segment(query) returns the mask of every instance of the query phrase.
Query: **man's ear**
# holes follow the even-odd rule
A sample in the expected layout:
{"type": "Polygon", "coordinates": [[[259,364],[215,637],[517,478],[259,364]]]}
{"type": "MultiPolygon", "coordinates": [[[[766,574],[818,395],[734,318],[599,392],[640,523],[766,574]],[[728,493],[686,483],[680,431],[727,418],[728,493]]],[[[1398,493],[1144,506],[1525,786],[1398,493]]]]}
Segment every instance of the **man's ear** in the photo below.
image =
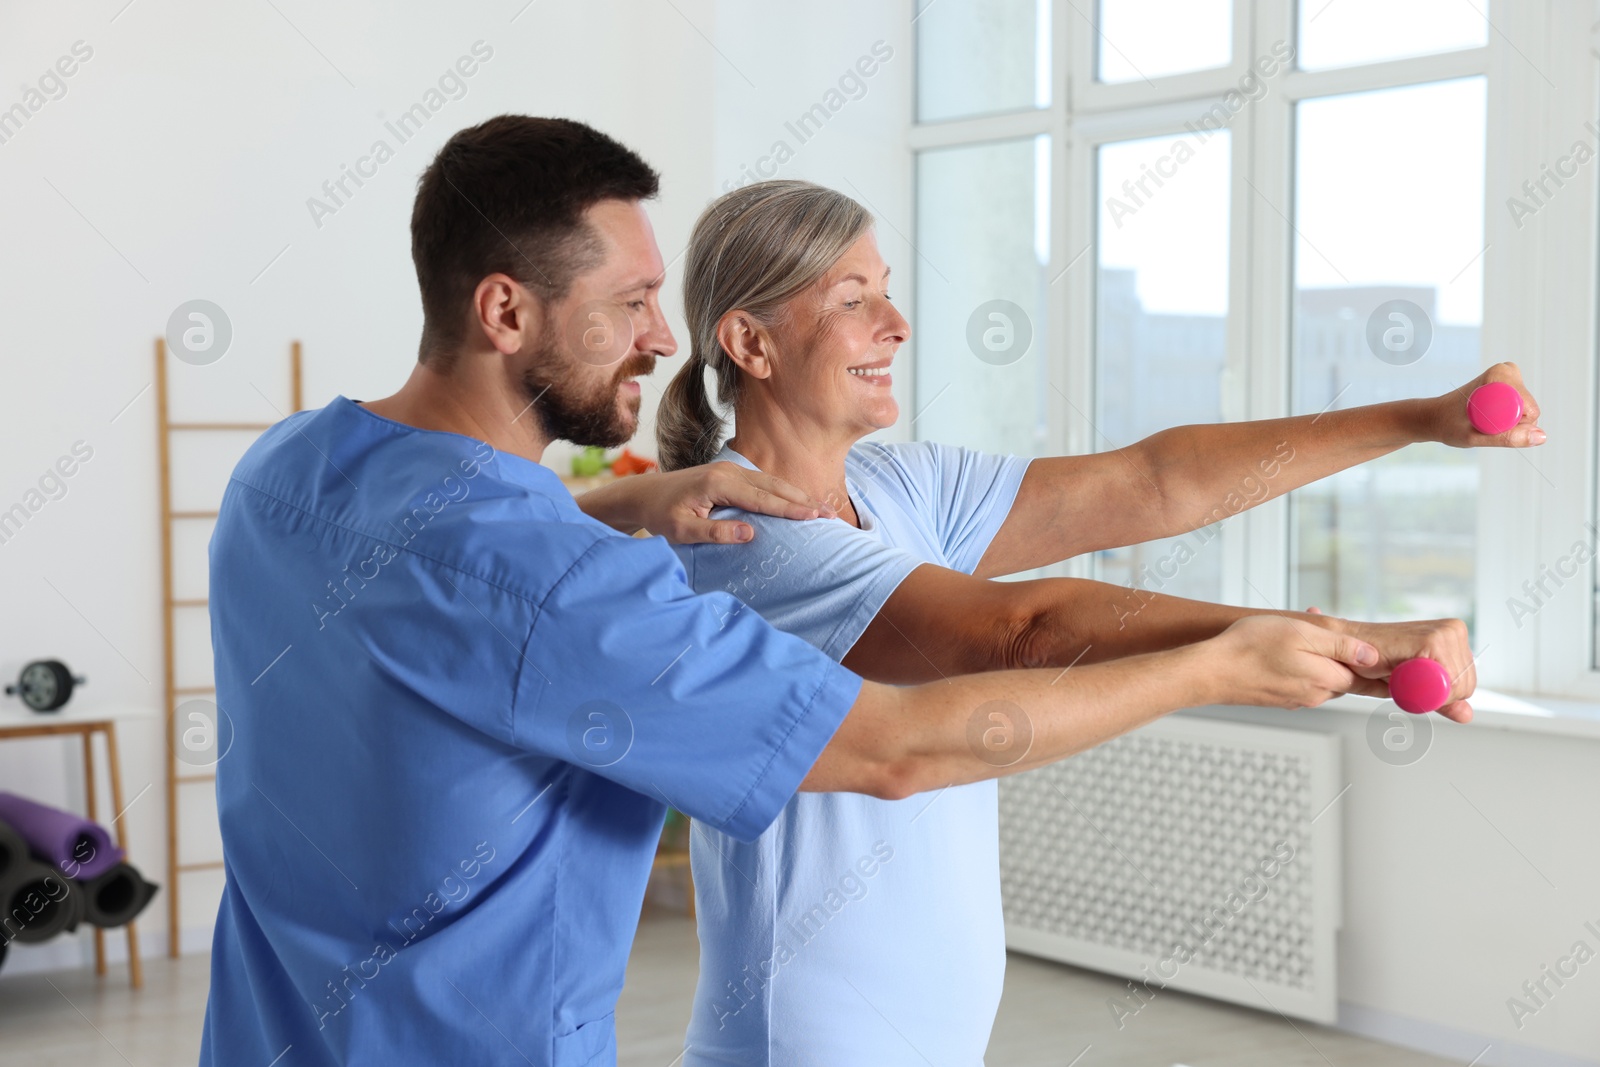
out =
{"type": "Polygon", "coordinates": [[[718,341],[736,365],[756,379],[765,379],[771,375],[772,340],[769,333],[746,312],[736,309],[726,313],[718,323],[717,332],[718,341]]]}
{"type": "Polygon", "coordinates": [[[512,355],[522,350],[526,342],[539,335],[544,309],[540,301],[522,284],[504,273],[493,273],[483,278],[474,290],[472,311],[476,326],[499,352],[505,355],[512,355]]]}

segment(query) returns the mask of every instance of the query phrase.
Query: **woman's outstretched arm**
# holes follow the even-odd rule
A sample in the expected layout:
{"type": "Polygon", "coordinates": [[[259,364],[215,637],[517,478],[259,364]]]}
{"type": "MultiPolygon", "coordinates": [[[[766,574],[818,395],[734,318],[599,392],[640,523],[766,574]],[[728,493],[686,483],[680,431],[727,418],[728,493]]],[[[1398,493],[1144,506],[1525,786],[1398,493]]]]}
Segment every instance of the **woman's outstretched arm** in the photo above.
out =
{"type": "Polygon", "coordinates": [[[1220,521],[1304,485],[1418,442],[1437,441],[1456,447],[1529,447],[1544,442],[1537,403],[1524,387],[1515,363],[1500,363],[1461,388],[1436,398],[1405,400],[1290,418],[1183,426],[1161,431],[1123,449],[1089,455],[1036,459],[1030,464],[1009,515],[975,571],[981,577],[1013,574],[1089,552],[1180,535],[1220,521]],[[1474,388],[1495,380],[1517,387],[1525,408],[1518,425],[1495,437],[1476,432],[1467,415],[1467,398],[1474,388]]]}
{"type": "MultiPolygon", "coordinates": [[[[1388,695],[1386,677],[1400,661],[1424,655],[1441,661],[1453,675],[1475,685],[1475,672],[1465,624],[1453,619],[1380,624],[1358,622],[1316,613],[1248,609],[1198,601],[1085,579],[1045,579],[1017,582],[993,582],[928,564],[916,568],[894,591],[841,662],[867,679],[902,685],[924,683],[982,671],[1033,668],[1070,668],[1183,647],[1215,637],[1241,618],[1257,615],[1285,616],[1308,630],[1320,628],[1361,639],[1379,650],[1377,663],[1353,667],[1358,675],[1355,693],[1381,697],[1388,695]]],[[[1442,714],[1465,721],[1471,709],[1462,701],[1440,710],[1442,714]]]]}

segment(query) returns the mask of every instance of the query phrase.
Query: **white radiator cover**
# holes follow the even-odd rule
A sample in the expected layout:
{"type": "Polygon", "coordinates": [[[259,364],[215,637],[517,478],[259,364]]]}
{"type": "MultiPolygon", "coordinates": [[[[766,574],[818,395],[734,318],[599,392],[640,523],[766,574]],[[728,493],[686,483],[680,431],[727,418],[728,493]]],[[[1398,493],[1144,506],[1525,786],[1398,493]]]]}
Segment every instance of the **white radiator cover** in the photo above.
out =
{"type": "Polygon", "coordinates": [[[1341,922],[1341,774],[1338,736],[1171,715],[1112,742],[1052,766],[1006,778],[1000,785],[1002,886],[1009,948],[1134,979],[1106,1008],[1120,1027],[1137,1025],[1138,1009],[1173,988],[1330,1025],[1337,1020],[1337,931],[1341,922]]]}

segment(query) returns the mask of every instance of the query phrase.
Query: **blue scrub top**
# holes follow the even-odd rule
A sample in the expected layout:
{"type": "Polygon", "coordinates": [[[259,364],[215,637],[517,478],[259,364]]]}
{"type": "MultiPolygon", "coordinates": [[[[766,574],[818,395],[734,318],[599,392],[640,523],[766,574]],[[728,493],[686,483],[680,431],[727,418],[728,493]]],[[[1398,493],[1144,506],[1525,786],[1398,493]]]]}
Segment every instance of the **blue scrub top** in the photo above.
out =
{"type": "Polygon", "coordinates": [[[857,696],[861,681],[801,640],[774,630],[728,595],[695,596],[664,540],[626,538],[582,514],[553,471],[464,436],[404,427],[341,397],[324,409],[296,414],[262,435],[233,472],[211,544],[211,609],[221,755],[216,786],[227,878],[215,932],[201,1064],[611,1064],[615,1059],[613,1012],[667,803],[736,840],[756,837],[787,803],[857,696]]]}
{"type": "MultiPolygon", "coordinates": [[[[701,948],[700,972],[682,1067],[741,1067],[929,1065],[936,1067],[981,1067],[1000,998],[1006,964],[999,870],[998,787],[991,779],[892,801],[844,793],[804,793],[792,798],[772,826],[751,843],[711,829],[694,835],[691,846],[701,948]]],[[[924,442],[856,445],[846,459],[846,486],[862,525],[858,529],[836,518],[797,522],[740,513],[758,532],[747,544],[679,546],[694,588],[732,592],[753,612],[842,660],[905,577],[925,563],[972,573],[1008,516],[1025,473],[1028,461],[924,442]]],[[[751,467],[749,460],[726,447],[719,457],[751,467]]]]}

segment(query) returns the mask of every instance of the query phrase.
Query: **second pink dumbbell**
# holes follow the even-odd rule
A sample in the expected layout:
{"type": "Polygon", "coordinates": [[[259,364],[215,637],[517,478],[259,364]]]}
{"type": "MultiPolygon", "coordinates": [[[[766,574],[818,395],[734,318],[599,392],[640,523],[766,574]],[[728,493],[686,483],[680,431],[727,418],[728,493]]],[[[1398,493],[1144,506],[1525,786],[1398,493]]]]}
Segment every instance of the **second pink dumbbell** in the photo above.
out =
{"type": "Polygon", "coordinates": [[[1419,657],[1404,661],[1395,667],[1388,681],[1391,697],[1396,705],[1406,712],[1420,714],[1437,710],[1449,701],[1452,686],[1449,674],[1444,665],[1430,658],[1419,657]]]}

